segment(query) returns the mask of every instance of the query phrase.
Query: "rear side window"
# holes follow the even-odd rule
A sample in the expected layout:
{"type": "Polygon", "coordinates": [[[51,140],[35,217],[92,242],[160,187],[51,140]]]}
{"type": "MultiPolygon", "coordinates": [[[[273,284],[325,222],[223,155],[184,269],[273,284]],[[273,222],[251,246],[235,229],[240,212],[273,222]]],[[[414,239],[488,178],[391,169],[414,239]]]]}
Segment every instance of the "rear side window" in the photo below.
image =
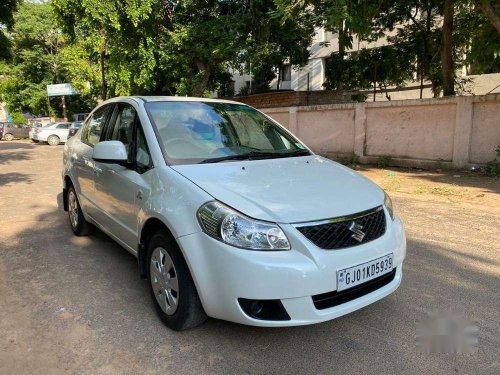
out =
{"type": "Polygon", "coordinates": [[[70,124],[66,123],[62,123],[58,125],[57,124],[57,129],[69,129],[70,124]]]}
{"type": "Polygon", "coordinates": [[[82,141],[93,147],[96,144],[100,141],[101,134],[106,122],[109,113],[112,106],[106,106],[97,110],[96,110],[86,124],[82,136],[82,141]]]}

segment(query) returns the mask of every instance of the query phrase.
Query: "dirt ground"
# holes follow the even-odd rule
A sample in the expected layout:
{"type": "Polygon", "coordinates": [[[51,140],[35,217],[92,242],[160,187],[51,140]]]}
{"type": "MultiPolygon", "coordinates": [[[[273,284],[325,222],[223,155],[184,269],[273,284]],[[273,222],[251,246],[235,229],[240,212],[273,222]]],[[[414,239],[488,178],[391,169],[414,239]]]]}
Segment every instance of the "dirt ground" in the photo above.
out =
{"type": "Polygon", "coordinates": [[[471,209],[491,210],[498,213],[500,209],[500,178],[489,177],[479,172],[464,171],[428,171],[412,169],[398,168],[387,169],[362,167],[358,170],[369,178],[374,181],[392,196],[407,197],[417,200],[440,203],[448,205],[467,207],[471,209]]]}
{"type": "Polygon", "coordinates": [[[273,329],[249,327],[211,319],[201,327],[180,333],[167,330],[156,317],[145,282],[138,278],[136,259],[100,232],[85,238],[76,238],[72,234],[61,206],[61,168],[62,146],[52,147],[24,142],[0,142],[0,374],[135,374],[139,373],[186,374],[305,374],[372,373],[393,374],[500,374],[500,249],[500,180],[468,172],[433,172],[392,169],[362,168],[361,172],[382,186],[392,196],[396,210],[405,222],[408,244],[402,284],[396,292],[371,306],[335,320],[313,326],[273,329]],[[476,322],[479,328],[477,352],[470,354],[425,354],[417,350],[415,337],[417,324],[436,311],[456,312],[476,322]]]}

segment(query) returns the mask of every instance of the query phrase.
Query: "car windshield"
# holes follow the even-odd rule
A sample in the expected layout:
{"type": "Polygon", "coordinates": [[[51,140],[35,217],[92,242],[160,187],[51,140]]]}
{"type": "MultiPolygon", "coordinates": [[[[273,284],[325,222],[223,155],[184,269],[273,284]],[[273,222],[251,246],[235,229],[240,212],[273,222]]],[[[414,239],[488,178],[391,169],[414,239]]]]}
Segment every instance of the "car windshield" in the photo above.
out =
{"type": "Polygon", "coordinates": [[[202,102],[167,101],[163,102],[150,102],[145,104],[152,123],[157,128],[159,137],[166,153],[167,161],[171,164],[211,163],[235,160],[249,160],[309,155],[310,153],[300,142],[268,118],[259,112],[246,105],[214,102],[202,102]]]}

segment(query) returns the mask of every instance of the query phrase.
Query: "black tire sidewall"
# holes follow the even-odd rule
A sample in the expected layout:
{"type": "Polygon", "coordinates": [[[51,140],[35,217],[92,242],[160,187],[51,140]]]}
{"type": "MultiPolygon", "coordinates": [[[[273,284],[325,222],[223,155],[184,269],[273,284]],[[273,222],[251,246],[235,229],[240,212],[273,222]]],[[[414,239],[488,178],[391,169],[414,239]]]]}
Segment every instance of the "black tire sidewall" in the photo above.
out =
{"type": "Polygon", "coordinates": [[[71,221],[70,212],[68,206],[68,218],[70,225],[71,228],[74,234],[78,236],[83,236],[88,234],[89,230],[88,226],[91,224],[87,223],[83,215],[79,201],[75,190],[73,186],[70,186],[67,193],[68,199],[68,203],[69,201],[69,196],[72,191],[75,196],[78,213],[78,220],[77,225],[78,226],[74,227],[71,221]]]}
{"type": "Polygon", "coordinates": [[[180,249],[174,240],[164,233],[160,231],[153,235],[148,243],[147,250],[147,281],[151,296],[156,310],[163,323],[173,330],[182,330],[202,323],[191,324],[193,314],[201,314],[205,316],[192,278],[188,267],[182,254],[180,249]],[[150,263],[153,250],[158,247],[161,247],[165,249],[172,259],[176,270],[179,287],[178,306],[176,312],[172,315],[168,315],[162,310],[157,301],[151,284],[150,271],[150,263]]]}

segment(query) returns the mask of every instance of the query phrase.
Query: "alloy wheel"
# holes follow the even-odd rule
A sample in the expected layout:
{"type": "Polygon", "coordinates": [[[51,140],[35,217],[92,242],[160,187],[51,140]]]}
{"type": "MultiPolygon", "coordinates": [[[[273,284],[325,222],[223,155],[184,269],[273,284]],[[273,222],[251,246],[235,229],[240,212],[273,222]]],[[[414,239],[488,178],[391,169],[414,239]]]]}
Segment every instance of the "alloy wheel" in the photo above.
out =
{"type": "Polygon", "coordinates": [[[176,270],[172,259],[166,249],[157,246],[152,252],[150,266],[150,281],[157,301],[163,312],[164,312],[168,315],[172,315],[177,311],[179,300],[179,285],[176,270]]]}
{"type": "Polygon", "coordinates": [[[51,146],[55,146],[59,144],[60,142],[60,141],[59,137],[55,136],[50,136],[47,141],[47,143],[51,146]]]}
{"type": "Polygon", "coordinates": [[[69,193],[68,198],[68,210],[69,214],[70,222],[73,228],[77,228],[78,224],[78,206],[75,192],[72,189],[69,193]]]}

